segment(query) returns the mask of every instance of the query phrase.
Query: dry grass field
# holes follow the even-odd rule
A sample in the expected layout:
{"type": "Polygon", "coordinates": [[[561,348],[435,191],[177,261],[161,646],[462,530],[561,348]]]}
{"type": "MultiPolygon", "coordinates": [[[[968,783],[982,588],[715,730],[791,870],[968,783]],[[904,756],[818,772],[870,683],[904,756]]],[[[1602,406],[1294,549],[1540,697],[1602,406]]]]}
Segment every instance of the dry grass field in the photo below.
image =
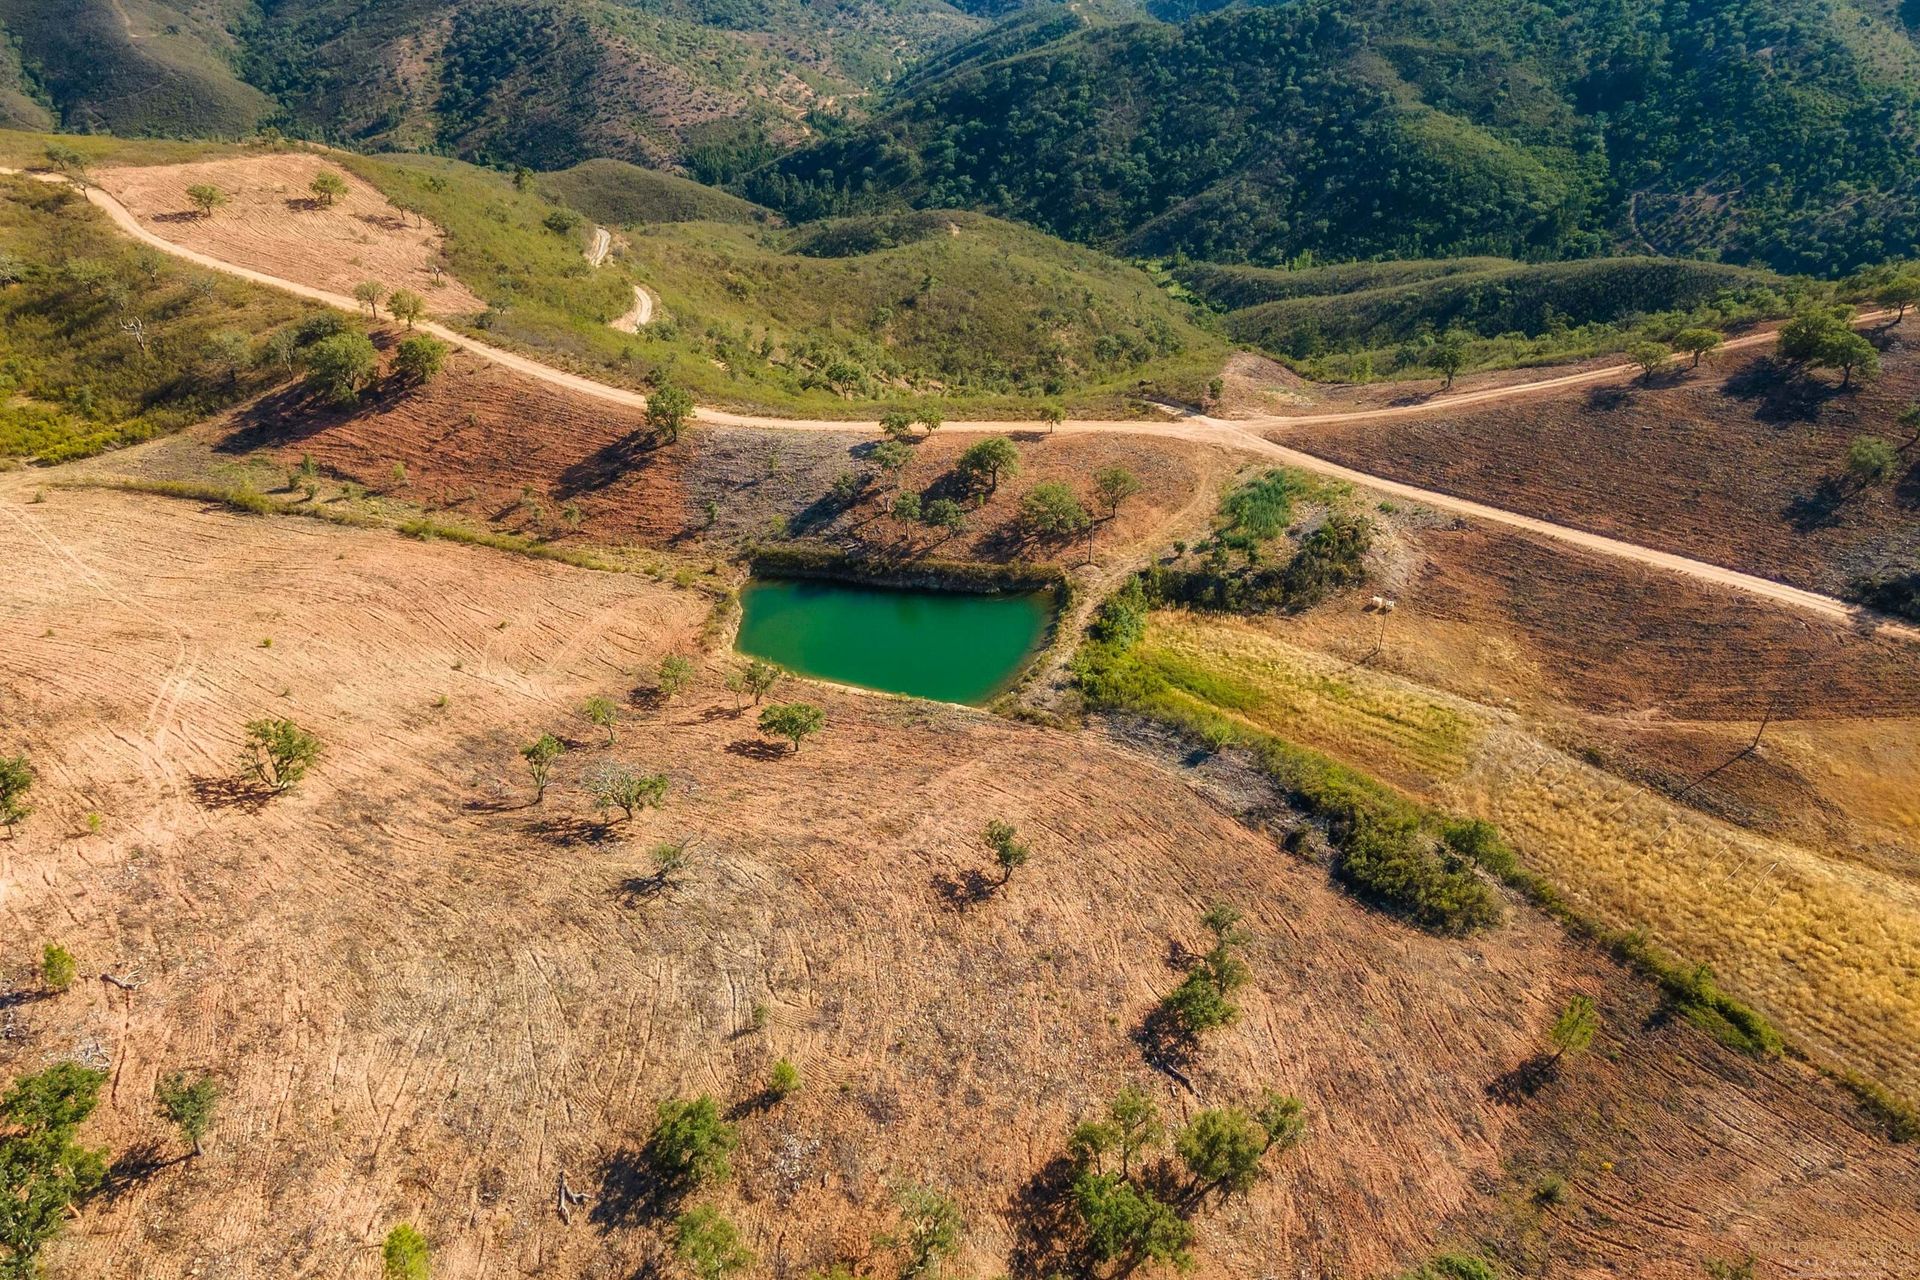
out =
{"type": "Polygon", "coordinates": [[[1920,321],[1910,318],[1904,324],[1864,331],[1881,350],[1884,372],[1879,380],[1843,391],[1831,374],[1792,374],[1767,354],[1735,353],[1713,368],[1664,375],[1654,386],[1615,387],[1466,408],[1417,418],[1289,428],[1274,438],[1353,467],[1835,594],[1854,577],[1912,565],[1920,552],[1920,447],[1899,415],[1920,399],[1920,362],[1912,346],[1920,321]],[[1845,474],[1848,444],[1859,435],[1875,435],[1902,449],[1898,472],[1890,482],[1863,488],[1845,474]]]}
{"type": "Polygon", "coordinates": [[[1470,944],[1428,937],[1357,905],[1236,815],[1246,784],[1222,763],[1191,771],[1153,753],[976,713],[816,688],[829,728],[797,756],[767,751],[717,686],[717,656],[678,701],[628,704],[614,747],[576,715],[587,694],[627,695],[661,654],[690,644],[707,598],[651,582],[308,521],[252,518],[139,495],[59,489],[39,503],[16,480],[0,496],[18,584],[0,599],[0,682],[10,742],[39,766],[38,811],[0,851],[0,926],[14,987],[0,1074],[76,1053],[111,1066],[109,1094],[86,1136],[136,1159],[111,1196],[88,1207],[50,1259],[53,1277],[372,1277],[387,1226],[415,1220],[434,1243],[437,1275],[627,1276],[661,1260],[662,1228],[630,1194],[634,1157],[660,1097],[702,1091],[742,1104],[783,1054],[801,1066],[804,1085],[787,1103],[743,1109],[736,1181],[717,1196],[771,1276],[799,1276],[843,1259],[877,1271],[901,1186],[931,1184],[955,1196],[968,1221],[959,1274],[1028,1274],[1045,1248],[1023,1195],[1078,1114],[1123,1082],[1146,1086],[1173,1116],[1278,1086],[1308,1101],[1311,1136],[1243,1201],[1203,1214],[1199,1275],[1383,1275],[1445,1247],[1494,1249],[1533,1276],[1698,1278],[1705,1260],[1794,1259],[1902,1275],[1920,1266],[1919,1157],[1868,1134],[1844,1099],[1795,1064],[1737,1060],[1684,1021],[1661,1017],[1649,989],[1530,913],[1470,944]],[[1242,904],[1253,933],[1245,1017],[1210,1043],[1184,1085],[1144,1067],[1130,1031],[1177,975],[1168,958],[1216,898],[1242,904]],[[278,711],[319,733],[326,754],[299,789],[266,802],[233,789],[239,725],[278,711]],[[1532,1098],[1504,1101],[1489,1087],[1537,1048],[1555,1009],[1575,989],[1594,995],[1608,1022],[1598,1049],[1532,1098]],[[212,1071],[226,1092],[205,1158],[189,1162],[152,1112],[153,1081],[176,1066],[212,1071]],[[607,757],[667,771],[673,785],[664,810],[603,825],[579,795],[583,769],[607,757]],[[941,892],[985,860],[975,833],[995,816],[1018,823],[1038,853],[1006,890],[967,908],[941,892]],[[544,729],[572,740],[546,803],[534,806],[514,747],[544,729]],[[39,999],[23,971],[47,939],[72,947],[86,976],[69,994],[39,999]],[[689,867],[665,888],[649,881],[649,845],[688,839],[689,867]],[[592,1198],[567,1226],[553,1207],[560,1174],[592,1198]],[[1548,1175],[1569,1189],[1557,1207],[1531,1198],[1548,1175]],[[131,994],[91,978],[101,970],[145,979],[131,994]]]}
{"type": "Polygon", "coordinates": [[[257,271],[350,297],[355,284],[372,279],[392,290],[407,288],[419,294],[431,314],[456,315],[480,312],[486,304],[448,275],[436,278],[430,267],[441,256],[442,231],[415,215],[401,213],[368,184],[320,154],[290,153],[97,170],[92,178],[154,232],[168,241],[257,271]],[[203,217],[186,195],[188,187],[205,183],[221,188],[230,202],[203,217]],[[339,175],[348,191],[329,205],[314,196],[309,185],[322,170],[339,175]]]}

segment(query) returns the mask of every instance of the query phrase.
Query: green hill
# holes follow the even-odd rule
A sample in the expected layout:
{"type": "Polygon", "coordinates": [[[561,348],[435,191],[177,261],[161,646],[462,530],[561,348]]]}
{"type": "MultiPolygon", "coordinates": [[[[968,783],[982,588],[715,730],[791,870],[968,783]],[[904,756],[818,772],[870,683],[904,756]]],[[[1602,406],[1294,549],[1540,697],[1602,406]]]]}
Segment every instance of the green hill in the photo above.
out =
{"type": "Polygon", "coordinates": [[[540,189],[553,200],[570,206],[592,220],[612,227],[662,222],[707,221],[749,223],[777,221],[777,215],[729,193],[674,175],[616,160],[596,159],[539,178],[540,189]]]}
{"type": "Polygon", "coordinates": [[[1006,45],[984,37],[933,76],[911,80],[867,122],[764,167],[745,182],[744,193],[798,218],[908,207],[971,207],[1126,253],[1276,263],[1307,253],[1330,259],[1494,255],[1533,259],[1632,251],[1760,263],[1782,270],[1838,273],[1858,263],[1909,253],[1920,236],[1920,156],[1908,141],[1920,126],[1915,47],[1905,28],[1875,7],[1814,0],[1722,0],[1691,4],[1542,0],[1303,0],[1280,6],[1231,8],[1180,23],[1069,24],[1036,45],[1037,15],[1021,14],[1006,45]]]}

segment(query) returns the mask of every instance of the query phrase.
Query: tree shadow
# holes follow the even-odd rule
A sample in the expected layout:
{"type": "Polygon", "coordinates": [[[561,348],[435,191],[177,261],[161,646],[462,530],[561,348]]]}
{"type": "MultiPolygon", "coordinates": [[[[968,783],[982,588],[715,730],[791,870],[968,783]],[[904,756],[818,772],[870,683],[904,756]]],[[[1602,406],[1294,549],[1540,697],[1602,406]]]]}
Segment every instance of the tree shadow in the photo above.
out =
{"type": "Polygon", "coordinates": [[[601,1191],[588,1214],[589,1221],[604,1228],[629,1228],[648,1224],[671,1214],[688,1189],[684,1185],[661,1177],[653,1164],[650,1144],[638,1150],[620,1150],[608,1157],[597,1171],[601,1191]]]}
{"type": "Polygon", "coordinates": [[[602,844],[612,838],[612,823],[598,819],[588,819],[571,815],[562,815],[534,820],[525,828],[528,833],[551,844],[564,848],[602,844]]]}
{"type": "Polygon", "coordinates": [[[1736,399],[1755,402],[1755,419],[1773,424],[1817,421],[1825,404],[1843,393],[1841,388],[1807,376],[1803,366],[1774,356],[1761,356],[1727,377],[1721,385],[1722,392],[1736,399]]]}
{"type": "Polygon", "coordinates": [[[477,798],[466,801],[463,807],[467,812],[480,813],[503,813],[521,810],[533,807],[538,801],[532,798],[516,799],[503,798],[491,799],[481,799],[477,798]]]}
{"type": "Polygon", "coordinates": [[[745,707],[734,706],[716,705],[705,709],[697,718],[699,723],[705,724],[724,719],[740,719],[745,713],[745,707]]]}
{"type": "Polygon", "coordinates": [[[1192,1092],[1193,1086],[1187,1072],[1197,1056],[1198,1042],[1194,1035],[1176,1016],[1163,1006],[1157,1005],[1144,1016],[1130,1036],[1147,1065],[1192,1092]]]}
{"type": "Polygon", "coordinates": [[[1501,1105],[1512,1106],[1520,1105],[1559,1077],[1559,1064],[1555,1058],[1545,1053],[1538,1053],[1497,1077],[1485,1087],[1487,1096],[1501,1105]]]}
{"type": "Polygon", "coordinates": [[[135,1191],[166,1169],[190,1159],[190,1152],[169,1156],[163,1155],[159,1142],[153,1139],[145,1139],[124,1150],[113,1159],[100,1192],[101,1196],[109,1205],[135,1191]]]}
{"type": "Polygon", "coordinates": [[[957,877],[941,874],[934,875],[931,879],[932,887],[946,909],[962,913],[991,899],[998,887],[977,870],[969,869],[957,877]]]}
{"type": "Polygon", "coordinates": [[[354,215],[355,218],[365,224],[392,232],[403,231],[409,228],[404,219],[395,215],[362,212],[354,215]]]}
{"type": "Polygon", "coordinates": [[[1078,1224],[1073,1213],[1071,1188],[1076,1172],[1073,1162],[1063,1155],[1054,1156],[1009,1196],[1008,1214],[1013,1230],[1013,1244],[1007,1256],[1008,1273],[1019,1280],[1041,1280],[1048,1277],[1088,1274],[1092,1260],[1083,1247],[1074,1245],[1078,1224]]]}
{"type": "Polygon", "coordinates": [[[1633,396],[1630,386],[1619,384],[1612,384],[1593,387],[1586,396],[1586,406],[1590,411],[1603,412],[1614,412],[1627,407],[1633,403],[1633,396]]]}
{"type": "Polygon", "coordinates": [[[565,500],[583,493],[605,489],[646,462],[662,443],[657,434],[649,430],[629,432],[567,467],[561,472],[555,494],[558,499],[565,500]]]}
{"type": "Polygon", "coordinates": [[[189,784],[196,801],[201,807],[211,810],[235,809],[243,813],[254,814],[260,812],[277,793],[274,789],[254,779],[235,776],[214,776],[196,775],[190,777],[189,784]]]}
{"type": "Polygon", "coordinates": [[[249,453],[267,447],[294,443],[311,438],[354,417],[369,399],[377,398],[371,390],[363,395],[361,405],[349,407],[334,405],[308,391],[303,382],[295,381],[242,407],[233,415],[234,428],[215,446],[216,452],[231,454],[249,453]]]}
{"type": "Polygon", "coordinates": [[[772,761],[785,759],[794,753],[786,746],[770,742],[763,739],[740,739],[728,744],[725,749],[730,754],[757,761],[772,761]]]}
{"type": "Polygon", "coordinates": [[[169,224],[195,223],[202,220],[207,216],[196,210],[183,210],[152,215],[150,219],[154,223],[169,224]]]}
{"type": "Polygon", "coordinates": [[[1920,460],[1916,460],[1895,483],[1892,490],[1893,497],[1899,505],[1909,508],[1920,508],[1920,460]]]}
{"type": "Polygon", "coordinates": [[[290,197],[285,199],[283,203],[288,210],[294,212],[315,212],[327,207],[324,201],[314,197],[290,197]]]}
{"type": "Polygon", "coordinates": [[[662,896],[673,884],[668,872],[656,872],[649,875],[637,875],[623,878],[616,887],[616,895],[625,906],[633,907],[662,896]]]}
{"type": "Polygon", "coordinates": [[[1837,527],[1843,523],[1841,511],[1850,495],[1845,483],[1837,477],[1824,477],[1810,494],[1799,494],[1792,498],[1782,510],[1782,515],[1798,534],[1808,534],[1821,529],[1837,527]]]}

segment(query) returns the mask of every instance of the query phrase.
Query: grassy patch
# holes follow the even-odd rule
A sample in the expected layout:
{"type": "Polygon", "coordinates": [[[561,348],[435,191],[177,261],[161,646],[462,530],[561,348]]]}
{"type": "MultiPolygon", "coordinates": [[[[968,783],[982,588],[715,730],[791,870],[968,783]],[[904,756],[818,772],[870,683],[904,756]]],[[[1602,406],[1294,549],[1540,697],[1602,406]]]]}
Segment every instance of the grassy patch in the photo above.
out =
{"type": "Polygon", "coordinates": [[[592,159],[564,170],[541,175],[537,188],[551,200],[566,204],[596,222],[615,228],[653,223],[700,221],[747,223],[763,223],[777,218],[772,212],[726,192],[671,174],[612,159],[592,159]]]}
{"type": "Polygon", "coordinates": [[[51,464],[163,435],[258,393],[285,375],[260,359],[264,336],[319,310],[273,291],[185,265],[132,243],[68,188],[20,178],[0,178],[0,253],[20,264],[19,282],[0,286],[0,457],[26,457],[51,464]]]}

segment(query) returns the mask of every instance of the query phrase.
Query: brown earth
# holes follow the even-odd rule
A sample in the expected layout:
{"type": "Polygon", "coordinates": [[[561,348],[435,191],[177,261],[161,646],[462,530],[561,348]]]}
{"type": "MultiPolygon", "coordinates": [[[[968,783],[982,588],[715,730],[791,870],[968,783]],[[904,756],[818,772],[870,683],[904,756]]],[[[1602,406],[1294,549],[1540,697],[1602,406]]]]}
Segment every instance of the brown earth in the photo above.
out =
{"type": "Polygon", "coordinates": [[[962,494],[950,475],[958,455],[979,437],[937,433],[921,440],[899,480],[904,490],[961,497],[969,509],[968,528],[957,534],[889,520],[883,513],[889,494],[869,458],[875,439],[861,430],[796,432],[715,426],[692,426],[671,446],[654,442],[641,410],[596,403],[457,351],[440,377],[420,388],[385,384],[350,412],[318,404],[294,386],[242,408],[199,432],[225,453],[267,452],[289,466],[308,456],[330,473],[421,503],[519,530],[587,541],[719,546],[796,534],[900,558],[1081,560],[1086,552],[1083,538],[1028,538],[1019,528],[1019,501],[1035,483],[1064,482],[1093,508],[1092,476],[1115,465],[1134,472],[1143,488],[1094,529],[1097,555],[1150,540],[1173,519],[1204,519],[1219,477],[1243,462],[1225,447],[1120,435],[1013,433],[1022,468],[990,494],[962,494]],[[842,474],[869,478],[852,502],[836,501],[829,492],[842,474]],[[396,463],[405,468],[405,485],[394,482],[396,463]]]}
{"type": "Polygon", "coordinates": [[[1550,540],[1465,522],[1402,516],[1386,522],[1389,534],[1371,586],[1304,614],[1274,620],[1273,629],[1288,640],[1522,716],[1546,737],[1621,776],[1753,829],[1790,835],[1839,856],[1920,876],[1920,650],[1903,640],[1881,638],[1617,559],[1583,554],[1550,540]],[[1397,601],[1391,615],[1368,610],[1369,593],[1384,590],[1397,601]],[[1742,754],[1758,733],[1762,747],[1742,754]]]}
{"type": "Polygon", "coordinates": [[[111,1065],[112,1085],[88,1136],[150,1165],[84,1214],[50,1261],[57,1277],[375,1275],[379,1237],[403,1217],[424,1227],[443,1275],[626,1275],[661,1252],[660,1226],[632,1194],[633,1158],[659,1097],[702,1090],[746,1102],[782,1054],[801,1065],[805,1086],[789,1103],[744,1111],[736,1182],[715,1195],[773,1276],[869,1255],[897,1187],[928,1182],[955,1195],[969,1220],[962,1272],[1031,1274],[1048,1244],[1021,1192],[1055,1155],[1074,1116],[1125,1081],[1145,1085],[1174,1117],[1277,1085],[1307,1100],[1311,1134],[1246,1200],[1202,1213],[1200,1275],[1381,1275],[1443,1247],[1494,1247],[1528,1276],[1698,1278],[1704,1259],[1759,1258],[1762,1276],[1841,1266],[1889,1277],[1920,1269],[1920,1156],[1867,1135],[1840,1096],[1793,1065],[1734,1059],[1598,956],[1522,910],[1505,930],[1467,943],[1429,938],[1360,907],[1233,814],[1251,803],[1290,825],[1225,762],[1185,771],[1157,752],[970,712],[813,687],[830,727],[798,756],[768,751],[717,686],[717,659],[679,702],[630,706],[616,747],[575,716],[588,693],[616,694],[700,627],[705,599],[647,581],[306,521],[252,519],[134,495],[61,490],[34,504],[16,481],[0,497],[20,584],[0,609],[0,685],[10,709],[8,743],[36,760],[39,810],[0,855],[6,967],[20,975],[47,939],[72,946],[87,973],[141,974],[132,995],[90,979],[49,1000],[21,988],[0,1056],[4,1076],[77,1052],[111,1065]],[[1212,1040],[1182,1086],[1143,1067],[1129,1031],[1177,975],[1167,961],[1221,897],[1247,909],[1254,976],[1241,1021],[1212,1040]],[[233,787],[239,724],[277,711],[315,728],[327,753],[300,789],[267,801],[233,787]],[[1593,993],[1608,1019],[1600,1044],[1535,1095],[1502,1101],[1489,1088],[1532,1051],[1571,990],[1593,993]],[[186,1163],[152,1111],[152,1082],[176,1066],[212,1071],[226,1091],[206,1157],[186,1163]],[[579,797],[582,772],[608,757],[667,771],[674,786],[664,811],[603,827],[579,797]],[[997,816],[1030,834],[1038,856],[1005,890],[967,908],[947,897],[985,858],[974,833],[997,816]],[[546,804],[531,805],[514,745],[545,729],[573,739],[546,804]],[[647,847],[689,838],[690,868],[670,887],[648,883],[647,847]],[[552,1207],[560,1173],[592,1198],[569,1228],[552,1207]],[[1549,1174],[1568,1187],[1559,1208],[1531,1197],[1549,1174]]]}
{"type": "Polygon", "coordinates": [[[102,169],[92,178],[150,229],[169,242],[254,270],[347,296],[360,281],[376,280],[391,290],[405,288],[420,294],[433,315],[456,315],[483,311],[485,304],[449,275],[436,284],[430,267],[440,256],[444,232],[416,215],[401,213],[373,188],[321,155],[295,153],[239,157],[186,164],[102,169]],[[230,200],[210,216],[201,216],[186,195],[187,187],[204,183],[219,187],[230,200]],[[349,191],[329,207],[313,196],[308,185],[323,169],[344,178],[349,191]]]}
{"type": "Polygon", "coordinates": [[[1838,595],[1855,576],[1910,570],[1920,561],[1920,443],[1895,419],[1920,397],[1920,360],[1912,346],[1920,321],[1863,331],[1882,349],[1884,377],[1843,391],[1831,375],[1794,373],[1767,354],[1729,355],[1719,368],[1673,373],[1651,386],[1604,387],[1562,395],[1522,398],[1418,418],[1306,426],[1274,432],[1274,438],[1355,468],[1838,595]],[[1849,441],[1867,433],[1903,446],[1901,470],[1893,482],[1863,490],[1844,476],[1849,441]]]}

